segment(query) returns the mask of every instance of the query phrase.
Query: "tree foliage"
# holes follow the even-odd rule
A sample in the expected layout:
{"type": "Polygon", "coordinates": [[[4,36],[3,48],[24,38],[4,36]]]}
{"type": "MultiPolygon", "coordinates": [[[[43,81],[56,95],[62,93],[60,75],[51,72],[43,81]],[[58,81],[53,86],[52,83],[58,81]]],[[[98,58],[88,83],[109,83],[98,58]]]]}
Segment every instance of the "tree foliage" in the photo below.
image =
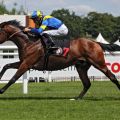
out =
{"type": "Polygon", "coordinates": [[[17,3],[14,3],[14,8],[13,6],[12,10],[8,10],[4,4],[4,1],[2,0],[0,3],[0,15],[7,14],[12,15],[19,14],[17,15],[24,14],[25,16],[26,13],[23,7],[22,5],[19,10],[16,9],[17,5],[17,3]]]}
{"type": "Polygon", "coordinates": [[[1,1],[0,4],[0,14],[8,14],[9,12],[6,8],[3,1],[1,1]]]}

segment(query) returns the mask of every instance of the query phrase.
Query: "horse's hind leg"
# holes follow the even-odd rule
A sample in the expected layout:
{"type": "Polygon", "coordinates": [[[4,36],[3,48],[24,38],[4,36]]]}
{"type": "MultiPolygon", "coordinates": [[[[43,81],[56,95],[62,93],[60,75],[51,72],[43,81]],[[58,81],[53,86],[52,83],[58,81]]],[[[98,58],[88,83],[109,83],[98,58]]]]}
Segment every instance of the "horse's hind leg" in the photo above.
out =
{"type": "Polygon", "coordinates": [[[102,59],[98,61],[94,61],[91,59],[89,60],[93,66],[105,74],[120,90],[120,85],[114,74],[108,69],[105,63],[104,58],[103,59],[101,58],[102,59]]]}
{"type": "Polygon", "coordinates": [[[120,85],[117,79],[113,73],[109,70],[108,69],[106,73],[105,71],[105,75],[115,84],[116,84],[116,85],[120,90],[120,85]]]}
{"type": "Polygon", "coordinates": [[[91,86],[90,79],[88,77],[87,72],[91,65],[89,63],[85,62],[78,64],[75,65],[80,78],[83,84],[83,89],[79,95],[76,99],[82,99],[83,97],[86,93],[90,87],[91,86]]]}

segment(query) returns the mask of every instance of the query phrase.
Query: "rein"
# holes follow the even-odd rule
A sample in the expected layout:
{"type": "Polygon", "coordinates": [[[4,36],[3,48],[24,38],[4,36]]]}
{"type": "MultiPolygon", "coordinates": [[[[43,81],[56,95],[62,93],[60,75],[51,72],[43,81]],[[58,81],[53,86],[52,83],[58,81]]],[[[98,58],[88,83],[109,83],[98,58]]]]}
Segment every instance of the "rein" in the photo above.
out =
{"type": "Polygon", "coordinates": [[[8,39],[12,38],[12,37],[18,33],[22,32],[22,30],[20,30],[16,32],[11,35],[10,36],[8,39]]]}

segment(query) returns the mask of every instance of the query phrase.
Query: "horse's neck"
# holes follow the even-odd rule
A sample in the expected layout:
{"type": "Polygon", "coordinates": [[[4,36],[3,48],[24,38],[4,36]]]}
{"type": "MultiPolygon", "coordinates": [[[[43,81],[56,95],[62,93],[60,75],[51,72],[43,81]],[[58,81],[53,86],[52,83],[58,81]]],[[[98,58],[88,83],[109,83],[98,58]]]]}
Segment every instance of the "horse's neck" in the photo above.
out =
{"type": "Polygon", "coordinates": [[[18,48],[18,50],[20,57],[22,56],[24,51],[25,51],[26,46],[28,46],[28,45],[33,43],[28,39],[26,38],[24,39],[20,37],[14,37],[16,38],[12,39],[12,41],[18,48]]]}
{"type": "Polygon", "coordinates": [[[23,49],[25,45],[26,47],[26,44],[30,41],[28,39],[20,37],[14,37],[12,40],[13,43],[16,44],[17,47],[22,49],[22,47],[23,49]]]}

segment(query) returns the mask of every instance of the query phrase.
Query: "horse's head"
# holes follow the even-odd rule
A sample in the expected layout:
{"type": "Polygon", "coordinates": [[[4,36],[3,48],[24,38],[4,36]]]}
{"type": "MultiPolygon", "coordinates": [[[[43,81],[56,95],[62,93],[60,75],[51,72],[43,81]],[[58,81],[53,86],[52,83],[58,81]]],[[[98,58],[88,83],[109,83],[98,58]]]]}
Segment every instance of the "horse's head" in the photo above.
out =
{"type": "Polygon", "coordinates": [[[0,43],[2,43],[8,40],[9,39],[10,39],[14,36],[20,34],[21,30],[19,27],[20,26],[18,21],[14,20],[12,20],[10,21],[4,22],[0,24],[0,43]]]}
{"type": "Polygon", "coordinates": [[[3,31],[0,27],[0,44],[5,42],[7,39],[7,35],[4,30],[3,31]]]}

